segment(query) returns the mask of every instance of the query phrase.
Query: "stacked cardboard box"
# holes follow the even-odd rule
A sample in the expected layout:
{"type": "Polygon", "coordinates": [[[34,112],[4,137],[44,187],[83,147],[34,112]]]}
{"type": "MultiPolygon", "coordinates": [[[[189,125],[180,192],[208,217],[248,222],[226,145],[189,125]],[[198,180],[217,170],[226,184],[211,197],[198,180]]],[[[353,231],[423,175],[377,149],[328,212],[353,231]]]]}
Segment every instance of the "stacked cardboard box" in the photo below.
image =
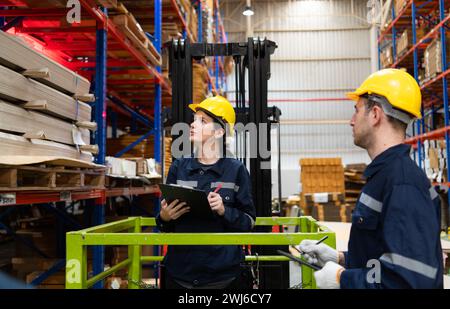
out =
{"type": "Polygon", "coordinates": [[[213,40],[213,19],[212,15],[213,9],[211,8],[206,5],[207,6],[202,6],[202,21],[201,19],[202,25],[202,41],[205,42],[212,42],[213,40]]]}
{"type": "Polygon", "coordinates": [[[164,165],[164,175],[166,178],[170,167],[172,163],[172,153],[171,149],[172,143],[172,138],[170,137],[165,137],[165,146],[164,165]]]}
{"type": "Polygon", "coordinates": [[[303,210],[306,215],[311,215],[323,221],[341,221],[345,222],[349,220],[349,209],[345,203],[345,192],[344,169],[340,158],[314,158],[310,159],[300,159],[301,175],[300,175],[302,191],[300,195],[301,197],[300,204],[303,210]]]}
{"type": "Polygon", "coordinates": [[[424,160],[425,170],[426,174],[430,181],[437,183],[444,183],[448,182],[447,175],[447,162],[446,145],[445,140],[426,140],[423,142],[425,158],[424,160]]]}
{"type": "Polygon", "coordinates": [[[193,66],[193,102],[195,103],[199,103],[205,99],[206,99],[208,92],[208,72],[206,67],[202,64],[198,63],[194,63],[193,66]]]}
{"type": "Polygon", "coordinates": [[[396,50],[397,56],[400,56],[407,52],[412,45],[412,37],[411,30],[408,29],[404,31],[398,39],[396,43],[396,50]]]}
{"type": "Polygon", "coordinates": [[[198,29],[198,22],[197,13],[194,6],[192,5],[191,1],[187,0],[176,0],[176,1],[181,12],[185,17],[189,30],[193,37],[195,41],[197,41],[198,29]]]}
{"type": "MultiPolygon", "coordinates": [[[[170,41],[178,39],[182,37],[180,30],[177,24],[175,23],[163,23],[162,26],[162,42],[163,44],[170,41]]],[[[162,71],[168,71],[169,67],[169,57],[168,48],[163,48],[161,53],[162,59],[162,65],[161,67],[162,71]]]]}
{"type": "Polygon", "coordinates": [[[407,4],[408,2],[408,0],[395,0],[394,3],[395,15],[398,16],[399,14],[407,4]]]}
{"type": "Polygon", "coordinates": [[[195,41],[196,40],[197,42],[198,32],[198,20],[197,13],[194,7],[190,7],[192,8],[188,11],[188,27],[191,34],[195,41]]]}
{"type": "Polygon", "coordinates": [[[381,64],[383,68],[389,68],[393,63],[393,51],[392,44],[388,44],[381,52],[380,57],[381,64]]]}
{"type": "MultiPolygon", "coordinates": [[[[425,76],[425,80],[427,80],[434,77],[438,74],[442,72],[442,47],[440,38],[435,38],[426,49],[424,55],[425,76]]],[[[447,51],[447,61],[450,61],[450,35],[447,35],[446,39],[447,51]]]]}
{"type": "MultiPolygon", "coordinates": [[[[396,42],[396,49],[397,57],[401,56],[409,50],[413,45],[412,30],[408,29],[403,32],[396,42]]],[[[425,24],[421,24],[416,30],[416,42],[417,42],[423,38],[426,34],[428,30],[425,24]]]]}
{"type": "Polygon", "coordinates": [[[388,12],[386,16],[387,16],[385,21],[383,25],[382,23],[380,26],[380,30],[383,32],[389,25],[392,21],[392,11],[393,3],[390,3],[392,4],[388,7],[384,7],[383,5],[382,9],[381,16],[385,16],[385,11],[387,10],[388,12]]]}
{"type": "Polygon", "coordinates": [[[150,178],[161,178],[161,175],[159,173],[159,168],[156,163],[154,159],[136,158],[129,158],[127,159],[111,157],[107,156],[105,160],[107,167],[107,175],[114,176],[133,177],[142,176],[150,178]]]}

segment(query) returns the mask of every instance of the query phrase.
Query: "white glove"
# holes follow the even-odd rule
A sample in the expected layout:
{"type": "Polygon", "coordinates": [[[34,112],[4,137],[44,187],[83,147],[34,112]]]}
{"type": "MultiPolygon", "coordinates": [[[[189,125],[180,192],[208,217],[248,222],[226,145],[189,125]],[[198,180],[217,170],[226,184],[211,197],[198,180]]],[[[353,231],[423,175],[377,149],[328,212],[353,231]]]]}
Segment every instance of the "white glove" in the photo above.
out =
{"type": "Polygon", "coordinates": [[[320,271],[316,271],[314,274],[315,279],[317,288],[322,289],[340,289],[340,277],[341,273],[346,269],[335,262],[329,261],[325,265],[320,271]]]}
{"type": "Polygon", "coordinates": [[[320,266],[324,266],[326,262],[331,261],[338,263],[339,259],[339,255],[338,251],[332,248],[327,245],[322,243],[317,245],[317,240],[303,240],[297,248],[304,253],[303,255],[308,262],[312,264],[316,264],[320,266]]]}

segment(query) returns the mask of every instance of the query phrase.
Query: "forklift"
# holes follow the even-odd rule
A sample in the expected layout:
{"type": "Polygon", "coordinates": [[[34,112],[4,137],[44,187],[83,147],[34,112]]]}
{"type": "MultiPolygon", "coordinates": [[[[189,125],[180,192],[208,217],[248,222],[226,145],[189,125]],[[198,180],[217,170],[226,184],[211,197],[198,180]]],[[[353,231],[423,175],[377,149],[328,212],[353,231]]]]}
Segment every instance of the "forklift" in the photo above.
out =
{"type": "MultiPolygon", "coordinates": [[[[267,39],[249,38],[245,43],[192,43],[187,39],[172,40],[166,44],[169,55],[169,74],[172,84],[172,107],[164,127],[179,123],[191,124],[193,117],[192,112],[187,106],[192,103],[193,91],[193,61],[201,62],[205,57],[230,56],[234,58],[235,89],[234,98],[235,102],[236,122],[245,125],[256,124],[257,136],[267,136],[262,146],[259,138],[251,142],[256,143],[258,147],[250,147],[250,153],[247,151],[250,141],[245,130],[236,133],[236,159],[240,160],[249,170],[252,182],[252,193],[257,217],[268,217],[280,215],[280,204],[272,208],[272,193],[271,142],[270,133],[273,126],[277,130],[278,142],[278,200],[281,204],[280,137],[280,122],[281,110],[276,107],[268,107],[267,93],[270,76],[270,57],[277,47],[276,43],[267,39]],[[260,146],[269,151],[263,155],[259,152],[260,146]]],[[[289,265],[285,262],[259,262],[254,265],[249,264],[243,265],[243,273],[248,274],[248,288],[273,289],[284,289],[289,288],[289,265]]],[[[278,250],[288,251],[287,246],[253,246],[246,249],[246,254],[257,255],[276,255],[278,250]]],[[[255,228],[254,232],[271,232],[271,227],[260,226],[255,228]]],[[[180,135],[172,135],[173,141],[180,135]]]]}

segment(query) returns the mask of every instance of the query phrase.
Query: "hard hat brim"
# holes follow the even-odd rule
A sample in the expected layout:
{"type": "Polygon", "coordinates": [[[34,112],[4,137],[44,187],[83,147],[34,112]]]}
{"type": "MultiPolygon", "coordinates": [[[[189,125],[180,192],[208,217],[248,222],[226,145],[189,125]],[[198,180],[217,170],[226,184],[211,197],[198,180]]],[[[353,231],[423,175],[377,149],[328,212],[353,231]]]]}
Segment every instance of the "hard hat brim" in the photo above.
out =
{"type": "Polygon", "coordinates": [[[353,101],[358,101],[359,98],[363,93],[360,91],[357,90],[353,92],[349,92],[346,94],[349,99],[353,101]]]}
{"type": "Polygon", "coordinates": [[[193,103],[194,104],[189,104],[188,106],[192,111],[196,112],[197,110],[197,108],[199,104],[193,103]]]}

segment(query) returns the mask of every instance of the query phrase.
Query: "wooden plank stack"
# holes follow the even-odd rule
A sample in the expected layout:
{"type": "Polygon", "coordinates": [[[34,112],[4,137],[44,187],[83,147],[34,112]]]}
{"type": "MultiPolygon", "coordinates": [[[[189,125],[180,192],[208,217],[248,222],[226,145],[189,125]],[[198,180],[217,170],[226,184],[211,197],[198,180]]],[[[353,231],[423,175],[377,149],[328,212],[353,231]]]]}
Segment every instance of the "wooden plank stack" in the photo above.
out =
{"type": "Polygon", "coordinates": [[[150,40],[149,40],[139,24],[131,13],[127,12],[126,14],[120,14],[112,17],[113,22],[123,31],[126,37],[130,40],[131,44],[141,51],[148,61],[152,64],[156,66],[161,66],[161,56],[156,50],[154,46],[150,40]]]}
{"type": "Polygon", "coordinates": [[[72,131],[75,129],[85,144],[90,144],[90,133],[88,129],[82,128],[76,128],[69,122],[34,111],[25,109],[16,104],[13,104],[0,100],[0,130],[19,133],[32,136],[32,134],[43,137],[45,139],[69,145],[75,145],[72,131]]]}
{"type": "Polygon", "coordinates": [[[0,31],[0,60],[0,64],[22,74],[38,69],[47,69],[40,72],[48,72],[48,74],[44,74],[35,78],[38,81],[67,94],[73,94],[83,96],[89,93],[90,83],[88,80],[59,64],[53,61],[36,51],[28,47],[19,37],[0,31]]]}
{"type": "Polygon", "coordinates": [[[46,160],[63,159],[71,167],[69,160],[80,160],[93,167],[92,159],[98,148],[90,143],[91,131],[96,130],[96,124],[91,122],[91,108],[86,102],[93,101],[93,96],[88,93],[90,84],[87,80],[34,50],[16,37],[0,31],[0,109],[0,187],[5,188],[56,188],[64,182],[72,187],[101,186],[101,181],[84,170],[77,169],[65,170],[61,167],[57,170],[48,166],[31,166],[25,167],[20,165],[41,163],[46,160]],[[33,180],[28,176],[33,173],[42,177],[35,176],[33,180]]]}
{"type": "Polygon", "coordinates": [[[343,169],[341,158],[309,158],[300,160],[301,173],[302,193],[316,193],[333,192],[344,193],[344,167],[343,169]]]}
{"type": "Polygon", "coordinates": [[[118,3],[115,7],[115,12],[111,12],[111,17],[114,24],[118,26],[132,45],[142,52],[145,57],[151,64],[156,66],[160,66],[162,62],[161,59],[161,55],[157,51],[153,44],[149,39],[145,33],[142,27],[131,12],[127,9],[123,3],[118,3]]]}
{"type": "Polygon", "coordinates": [[[336,221],[347,222],[350,218],[349,213],[350,209],[346,206],[345,199],[344,169],[340,158],[309,158],[300,160],[301,173],[300,177],[302,186],[300,204],[305,214],[310,215],[322,221],[336,221]]]}
{"type": "Polygon", "coordinates": [[[345,179],[345,202],[353,209],[360,194],[362,189],[366,182],[365,178],[363,177],[363,173],[366,168],[366,164],[347,164],[344,171],[345,179]]]}

